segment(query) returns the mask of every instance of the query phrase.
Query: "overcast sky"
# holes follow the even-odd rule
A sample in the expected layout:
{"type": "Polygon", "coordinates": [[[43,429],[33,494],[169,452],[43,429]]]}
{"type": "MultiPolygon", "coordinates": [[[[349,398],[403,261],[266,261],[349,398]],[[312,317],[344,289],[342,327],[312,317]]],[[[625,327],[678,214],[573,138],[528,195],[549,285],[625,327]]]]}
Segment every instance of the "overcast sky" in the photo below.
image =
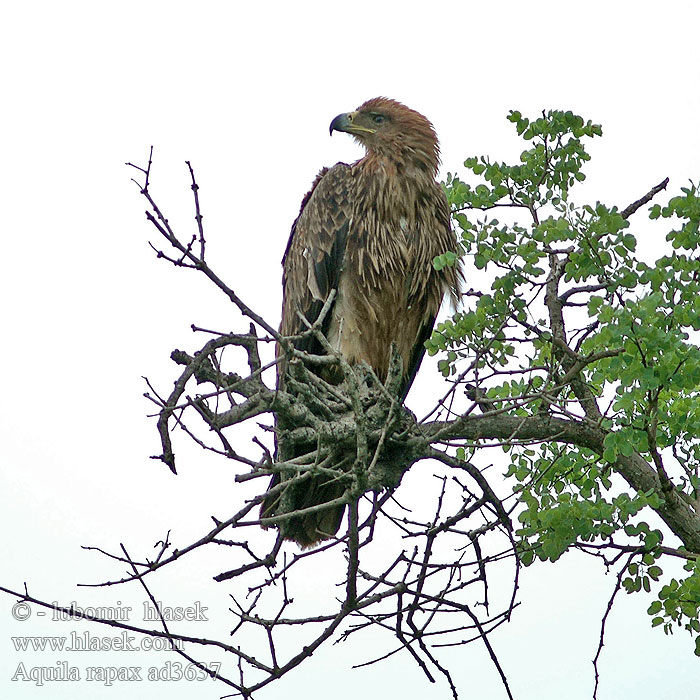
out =
{"type": "MultiPolygon", "coordinates": [[[[167,392],[175,375],[168,356],[172,348],[196,349],[190,324],[240,331],[247,327],[204,280],[156,260],[147,243],[151,234],[126,161],[145,163],[150,145],[156,149],[151,188],[178,226],[193,225],[185,159],[197,168],[212,266],[262,315],[277,325],[280,305],[280,260],[298,205],[320,167],[360,157],[358,147],[345,134],[327,135],[330,119],[379,94],[398,99],[432,119],[442,143],[443,173],[459,171],[465,157],[485,153],[501,159],[516,157],[522,147],[505,117],[511,108],[533,116],[548,108],[570,109],[603,125],[604,138],[596,140],[579,197],[625,206],[669,175],[671,192],[700,175],[700,6],[695,2],[333,2],[39,2],[26,1],[4,6],[0,34],[2,101],[0,159],[2,342],[2,399],[0,403],[0,585],[29,588],[31,594],[65,603],[140,605],[140,589],[77,589],[122,573],[82,544],[117,550],[120,541],[144,557],[169,528],[180,546],[206,530],[212,514],[225,518],[235,501],[232,466],[179,444],[180,476],[147,457],[158,449],[142,374],[167,392]]],[[[588,561],[572,558],[525,572],[522,607],[493,640],[517,699],[590,698],[600,619],[614,582],[588,561]]],[[[651,599],[622,595],[612,613],[602,665],[601,699],[696,697],[700,672],[689,637],[650,629],[645,610],[651,599]]],[[[218,697],[225,687],[181,682],[105,686],[97,682],[37,684],[11,680],[21,662],[26,666],[151,665],[149,654],[75,655],[15,652],[11,635],[64,635],[70,623],[11,619],[12,598],[0,598],[0,696],[13,698],[218,697]]],[[[364,659],[360,643],[325,648],[260,698],[333,696],[337,700],[360,697],[447,698],[445,686],[430,686],[407,656],[354,672],[349,666],[364,659]]],[[[231,563],[195,558],[153,587],[159,598],[184,604],[203,599],[224,638],[230,626],[228,590],[210,578],[231,563]]],[[[500,682],[481,648],[472,645],[454,650],[450,658],[463,698],[503,698],[500,682]]],[[[307,593],[341,578],[341,570],[310,576],[307,593]]]]}

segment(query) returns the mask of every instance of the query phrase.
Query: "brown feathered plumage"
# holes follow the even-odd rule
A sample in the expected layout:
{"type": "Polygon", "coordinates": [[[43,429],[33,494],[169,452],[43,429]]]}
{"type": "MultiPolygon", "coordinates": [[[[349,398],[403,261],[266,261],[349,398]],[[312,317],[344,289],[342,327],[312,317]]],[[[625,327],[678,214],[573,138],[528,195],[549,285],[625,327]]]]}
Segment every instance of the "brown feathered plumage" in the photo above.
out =
{"type": "MultiPolygon", "coordinates": [[[[324,332],[329,341],[351,365],[364,361],[384,380],[388,369],[392,342],[396,342],[403,361],[403,397],[409,389],[424,353],[424,342],[429,336],[445,292],[456,302],[459,296],[460,274],[454,266],[435,271],[432,262],[436,255],[456,250],[456,241],[450,227],[449,207],[444,192],[435,180],[439,164],[438,142],[432,124],[419,113],[394,100],[380,97],[367,101],[355,111],[337,116],[329,129],[350,133],[367,149],[364,157],[352,165],[341,163],[321,171],[303,201],[300,213],[293,226],[283,261],[283,301],[281,335],[296,335],[306,329],[297,313],[314,322],[332,289],[337,293],[324,323],[324,332]]],[[[283,527],[284,535],[305,547],[334,535],[340,525],[344,508],[338,507],[288,520],[283,527]]],[[[293,501],[297,509],[307,508],[343,495],[343,487],[319,477],[301,486],[293,501]]],[[[316,340],[308,339],[298,347],[316,353],[322,351],[316,340]]],[[[262,515],[273,515],[278,499],[264,503],[262,515]]],[[[283,385],[286,362],[281,361],[278,382],[283,385]]]]}

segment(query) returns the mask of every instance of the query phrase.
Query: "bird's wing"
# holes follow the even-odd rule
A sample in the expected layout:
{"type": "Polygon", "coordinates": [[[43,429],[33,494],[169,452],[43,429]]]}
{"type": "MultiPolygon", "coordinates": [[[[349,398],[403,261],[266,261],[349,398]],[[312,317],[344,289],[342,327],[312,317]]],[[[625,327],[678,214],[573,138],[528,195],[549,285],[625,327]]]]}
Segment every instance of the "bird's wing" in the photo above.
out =
{"type": "Polygon", "coordinates": [[[422,261],[425,267],[418,271],[418,277],[415,281],[421,294],[427,294],[426,289],[432,289],[435,296],[423,305],[415,305],[416,310],[422,306],[425,314],[419,326],[414,345],[407,365],[404,369],[405,375],[405,382],[402,387],[402,400],[406,397],[415,378],[425,352],[425,343],[432,334],[435,320],[446,291],[449,295],[453,306],[457,305],[460,294],[462,275],[459,267],[447,268],[439,272],[432,267],[432,256],[451,250],[457,253],[457,242],[450,225],[450,209],[445,194],[440,185],[436,183],[425,203],[426,211],[431,213],[424,218],[430,231],[429,238],[432,250],[427,260],[422,261]]]}
{"type": "Polygon", "coordinates": [[[425,343],[430,337],[432,333],[436,316],[429,316],[420,328],[416,338],[416,342],[413,348],[407,367],[404,372],[404,382],[401,387],[401,401],[405,399],[409,391],[417,373],[425,353],[425,343]]]}
{"type": "MultiPolygon", "coordinates": [[[[353,181],[350,166],[340,163],[331,168],[322,170],[317,177],[311,189],[303,200],[300,213],[293,225],[283,260],[283,287],[284,291],[281,332],[285,336],[296,335],[307,329],[300,317],[301,313],[310,323],[316,320],[331,290],[337,290],[344,259],[348,229],[352,214],[353,196],[353,181]]],[[[312,337],[296,343],[300,349],[315,353],[321,349],[312,337]]],[[[326,332],[332,311],[324,319],[323,331],[326,332]]]]}

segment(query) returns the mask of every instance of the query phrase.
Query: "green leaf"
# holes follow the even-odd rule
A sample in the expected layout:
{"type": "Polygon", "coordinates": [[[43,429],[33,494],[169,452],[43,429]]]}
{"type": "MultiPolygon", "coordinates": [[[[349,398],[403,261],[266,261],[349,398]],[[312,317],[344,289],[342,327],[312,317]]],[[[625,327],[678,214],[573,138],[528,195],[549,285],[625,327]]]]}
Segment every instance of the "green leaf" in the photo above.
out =
{"type": "Polygon", "coordinates": [[[659,612],[660,612],[662,608],[662,603],[657,600],[652,602],[647,611],[649,615],[655,615],[659,612]]]}

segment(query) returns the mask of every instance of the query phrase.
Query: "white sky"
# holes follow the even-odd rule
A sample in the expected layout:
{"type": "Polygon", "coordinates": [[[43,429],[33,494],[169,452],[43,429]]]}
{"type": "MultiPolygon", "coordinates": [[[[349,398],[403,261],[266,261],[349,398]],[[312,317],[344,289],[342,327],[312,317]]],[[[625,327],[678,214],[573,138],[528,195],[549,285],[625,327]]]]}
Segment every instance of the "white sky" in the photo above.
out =
{"type": "MultiPolygon", "coordinates": [[[[174,347],[197,348],[189,323],[232,331],[246,328],[223,300],[193,273],[173,270],[152,255],[142,203],[124,161],[143,162],[154,144],[153,192],[180,227],[193,224],[185,160],[192,160],[198,176],[212,264],[243,298],[274,324],[279,319],[281,256],[302,196],[320,167],[360,156],[346,135],[327,136],[330,119],[375,95],[393,96],[430,117],[442,141],[444,172],[458,170],[467,155],[517,156],[521,147],[505,117],[511,107],[531,115],[548,108],[571,109],[604,125],[579,195],[624,206],[670,175],[670,192],[700,175],[700,7],[694,2],[452,2],[316,3],[126,2],[23,2],[4,5],[0,30],[2,103],[0,149],[0,223],[3,245],[0,275],[3,321],[0,450],[1,493],[0,584],[19,587],[26,581],[32,594],[52,600],[140,606],[141,590],[79,590],[75,584],[112,578],[122,571],[80,545],[117,549],[120,541],[141,557],[171,527],[175,543],[183,545],[233,508],[232,465],[206,457],[178,442],[179,477],[147,457],[158,449],[141,376],[147,375],[166,392],[176,372],[167,357],[174,347]]],[[[515,694],[521,700],[590,698],[599,621],[614,583],[587,560],[571,559],[527,571],[515,621],[492,638],[515,694]]],[[[670,639],[648,625],[648,598],[620,596],[609,622],[600,699],[694,697],[700,677],[690,638],[679,633],[670,639]]],[[[108,688],[97,682],[35,684],[10,680],[21,662],[30,666],[161,665],[166,657],[125,652],[84,657],[54,653],[16,653],[10,635],[66,634],[67,623],[10,618],[11,597],[0,598],[0,696],[16,698],[191,697],[219,697],[225,687],[189,682],[123,684],[108,688]]],[[[336,700],[364,697],[447,697],[446,685],[431,686],[406,656],[356,672],[349,665],[364,658],[367,641],[326,648],[259,697],[325,697],[330,687],[336,700]]],[[[229,589],[210,578],[233,564],[222,554],[215,561],[202,556],[152,584],[158,598],[176,605],[206,600],[225,638],[229,589]]],[[[456,649],[450,658],[463,698],[504,697],[499,680],[479,645],[456,649]]],[[[313,572],[306,584],[312,597],[341,577],[339,571],[313,572]]]]}

